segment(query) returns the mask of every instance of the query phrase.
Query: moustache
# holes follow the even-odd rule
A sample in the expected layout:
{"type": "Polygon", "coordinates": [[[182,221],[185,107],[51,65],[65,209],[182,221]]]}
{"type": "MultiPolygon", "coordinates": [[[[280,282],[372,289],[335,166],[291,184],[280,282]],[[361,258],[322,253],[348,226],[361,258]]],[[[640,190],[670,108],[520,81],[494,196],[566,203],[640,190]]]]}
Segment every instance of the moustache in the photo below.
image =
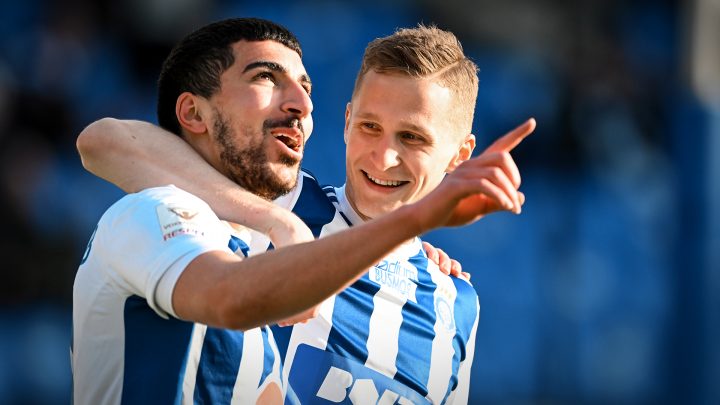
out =
{"type": "Polygon", "coordinates": [[[305,135],[303,126],[301,121],[296,117],[290,117],[282,119],[268,119],[263,122],[263,130],[268,131],[275,128],[297,128],[303,135],[305,135]]]}

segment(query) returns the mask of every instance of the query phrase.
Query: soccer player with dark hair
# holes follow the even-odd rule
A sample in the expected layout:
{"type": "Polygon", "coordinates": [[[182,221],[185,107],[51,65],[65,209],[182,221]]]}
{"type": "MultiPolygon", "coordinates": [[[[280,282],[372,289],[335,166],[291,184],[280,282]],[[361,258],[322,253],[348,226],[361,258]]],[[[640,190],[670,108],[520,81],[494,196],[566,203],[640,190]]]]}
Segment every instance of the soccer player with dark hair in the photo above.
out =
{"type": "MultiPolygon", "coordinates": [[[[418,27],[380,39],[369,45],[346,116],[347,186],[322,190],[310,174],[298,171],[302,150],[312,128],[309,77],[302,67],[299,50],[276,39],[228,39],[234,60],[204,61],[198,72],[219,72],[219,79],[208,86],[181,87],[159,104],[160,124],[172,131],[173,120],[161,118],[176,93],[175,113],[183,140],[168,136],[166,132],[149,124],[105,119],[88,127],[77,142],[87,167],[130,192],[156,186],[124,199],[101,220],[94,242],[103,230],[103,249],[113,248],[89,267],[93,246],[77,280],[96,277],[105,260],[123,261],[140,284],[112,298],[123,302],[127,329],[130,299],[140,303],[142,319],[160,327],[171,322],[162,318],[167,315],[196,323],[177,322],[179,343],[174,352],[177,371],[165,370],[167,382],[179,379],[175,395],[224,402],[266,394],[266,381],[287,389],[287,402],[311,403],[320,401],[363,403],[383,398],[416,403],[465,402],[478,316],[477,296],[467,281],[448,277],[429,261],[415,235],[437,226],[463,224],[500,209],[518,212],[525,199],[518,189],[521,177],[509,153],[535,126],[531,121],[500,139],[478,158],[470,159],[475,139],[470,133],[477,85],[476,66],[465,57],[455,36],[436,28],[418,27]],[[203,239],[209,235],[251,255],[267,250],[271,240],[261,234],[185,225],[184,219],[202,212],[215,227],[223,224],[216,216],[270,233],[273,224],[289,217],[245,194],[236,185],[294,211],[321,240],[241,260],[203,239]],[[223,328],[245,328],[273,322],[328,298],[319,306],[319,316],[293,328],[282,378],[276,365],[278,354],[266,329],[254,329],[244,334],[223,328]],[[164,256],[167,241],[187,244],[190,253],[164,256]],[[338,295],[331,295],[373,265],[371,271],[338,295]],[[137,252],[138,263],[117,256],[128,249],[137,252]],[[142,230],[118,226],[116,210],[127,223],[142,230]],[[257,346],[247,344],[252,331],[258,331],[257,346]],[[121,202],[139,200],[145,211],[121,202]],[[175,184],[194,194],[182,191],[166,184],[175,184]],[[251,389],[239,397],[240,386],[251,389]]],[[[78,300],[97,297],[76,281],[76,314],[83,308],[82,320],[94,317],[95,302],[78,300]]],[[[124,389],[133,376],[125,356],[125,372],[115,380],[124,389]]],[[[80,342],[95,342],[95,334],[76,335],[75,359],[77,363],[80,342]]],[[[116,279],[124,276],[121,271],[101,287],[117,290],[116,279]]],[[[170,74],[164,66],[159,86],[170,74]]],[[[182,53],[174,50],[167,63],[182,53]]],[[[292,322],[314,315],[306,312],[292,322]]],[[[164,336],[153,341],[161,347],[164,336]]]]}

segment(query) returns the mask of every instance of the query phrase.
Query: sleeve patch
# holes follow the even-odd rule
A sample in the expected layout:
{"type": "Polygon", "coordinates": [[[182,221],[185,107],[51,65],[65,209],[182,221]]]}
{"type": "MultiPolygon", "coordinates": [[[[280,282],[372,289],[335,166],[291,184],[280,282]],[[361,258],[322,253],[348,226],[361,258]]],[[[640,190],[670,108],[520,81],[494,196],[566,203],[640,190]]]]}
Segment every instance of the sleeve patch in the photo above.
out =
{"type": "Polygon", "coordinates": [[[163,240],[166,241],[174,237],[181,235],[188,234],[200,236],[204,236],[205,233],[199,221],[201,216],[198,210],[174,204],[159,204],[156,208],[159,223],[161,230],[163,240]]]}

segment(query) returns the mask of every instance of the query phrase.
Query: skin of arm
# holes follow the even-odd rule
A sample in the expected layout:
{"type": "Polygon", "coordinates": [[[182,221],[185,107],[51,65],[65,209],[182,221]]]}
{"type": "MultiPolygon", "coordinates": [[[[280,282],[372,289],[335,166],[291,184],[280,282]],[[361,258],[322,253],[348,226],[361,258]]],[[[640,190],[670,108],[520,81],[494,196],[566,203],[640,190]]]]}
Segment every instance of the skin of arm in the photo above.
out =
{"type": "MultiPolygon", "coordinates": [[[[321,240],[288,247],[244,260],[228,253],[208,252],[191,261],[178,280],[173,293],[173,307],[177,315],[183,319],[226,328],[245,329],[273,322],[308,309],[350,284],[369,267],[407,239],[441,226],[458,226],[470,223],[491,212],[515,209],[507,196],[494,179],[500,170],[510,173],[515,189],[520,185],[519,173],[508,153],[533,130],[535,125],[533,120],[499,139],[483,155],[465,162],[446,178],[437,189],[418,202],[403,207],[389,214],[321,240]]],[[[227,193],[238,192],[236,185],[217,172],[178,137],[145,123],[103,119],[89,126],[79,137],[78,146],[86,169],[130,191],[165,184],[174,184],[206,200],[220,217],[250,226],[257,214],[242,219],[233,214],[245,203],[244,196],[269,205],[268,210],[279,208],[247,192],[228,199],[227,193]],[[159,130],[166,138],[153,139],[149,134],[140,137],[132,134],[138,129],[159,130]],[[204,178],[204,191],[183,179],[204,178]],[[175,159],[158,159],[162,164],[158,165],[153,156],[173,156],[175,159]],[[153,176],[160,176],[150,184],[142,183],[153,176]],[[175,147],[168,146],[168,142],[175,142],[175,147]]],[[[261,222],[255,228],[261,231],[269,227],[261,222]]],[[[521,206],[525,197],[520,192],[521,206]]],[[[308,241],[313,238],[308,229],[308,241]]]]}
{"type": "Polygon", "coordinates": [[[197,196],[209,204],[219,217],[257,230],[269,236],[276,247],[314,240],[311,231],[299,218],[289,211],[246,191],[214,169],[181,138],[152,124],[138,121],[103,118],[86,127],[77,138],[77,146],[84,167],[93,174],[114,184],[130,194],[151,187],[172,184],[197,196]],[[194,179],[204,179],[200,183],[194,179]]]}
{"type": "Polygon", "coordinates": [[[246,329],[274,322],[310,308],[353,282],[372,265],[409,238],[442,226],[458,226],[473,222],[493,210],[509,210],[488,184],[484,173],[485,161],[476,158],[463,163],[434,191],[418,202],[404,206],[390,213],[349,229],[318,240],[287,247],[244,259],[226,252],[215,251],[202,254],[190,263],[177,281],[173,294],[173,308],[180,318],[223,328],[246,329]]]}
{"type": "MultiPolygon", "coordinates": [[[[208,203],[221,218],[255,229],[268,235],[275,246],[279,247],[312,240],[312,234],[302,221],[292,213],[246,191],[218,172],[204,160],[185,142],[177,136],[152,124],[140,121],[104,118],[91,124],[78,136],[77,146],[84,167],[92,173],[116,185],[128,193],[136,192],[146,188],[169,184],[173,184],[196,195],[208,203]]],[[[449,259],[445,253],[429,244],[423,243],[429,258],[437,264],[443,273],[470,279],[468,273],[463,273],[457,261],[449,259]]]]}

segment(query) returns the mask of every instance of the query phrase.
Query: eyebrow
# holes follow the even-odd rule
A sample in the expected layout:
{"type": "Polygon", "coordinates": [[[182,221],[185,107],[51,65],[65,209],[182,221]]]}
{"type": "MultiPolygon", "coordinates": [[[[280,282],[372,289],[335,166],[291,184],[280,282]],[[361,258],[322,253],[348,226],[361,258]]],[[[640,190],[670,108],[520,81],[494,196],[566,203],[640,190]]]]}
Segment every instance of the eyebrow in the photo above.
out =
{"type": "MultiPolygon", "coordinates": [[[[287,74],[288,70],[283,66],[275,62],[269,61],[264,61],[260,60],[249,64],[244,68],[243,73],[245,73],[251,70],[258,68],[265,68],[271,71],[283,74],[287,74]]],[[[298,79],[302,83],[312,86],[312,82],[310,78],[307,74],[301,74],[298,79]]]]}

